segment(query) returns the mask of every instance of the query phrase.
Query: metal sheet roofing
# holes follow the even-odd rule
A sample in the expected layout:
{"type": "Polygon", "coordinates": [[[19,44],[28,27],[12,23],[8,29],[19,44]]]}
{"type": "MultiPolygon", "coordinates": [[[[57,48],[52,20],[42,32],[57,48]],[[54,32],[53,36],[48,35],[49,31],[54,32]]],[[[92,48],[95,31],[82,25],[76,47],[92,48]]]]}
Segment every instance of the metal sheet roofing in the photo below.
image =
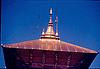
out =
{"type": "Polygon", "coordinates": [[[72,44],[58,40],[50,40],[44,39],[40,39],[38,40],[34,40],[26,41],[18,43],[11,44],[3,45],[3,47],[12,48],[26,49],[34,49],[47,50],[58,51],[62,51],[73,52],[77,52],[90,53],[98,53],[96,51],[85,48],[72,44]]]}

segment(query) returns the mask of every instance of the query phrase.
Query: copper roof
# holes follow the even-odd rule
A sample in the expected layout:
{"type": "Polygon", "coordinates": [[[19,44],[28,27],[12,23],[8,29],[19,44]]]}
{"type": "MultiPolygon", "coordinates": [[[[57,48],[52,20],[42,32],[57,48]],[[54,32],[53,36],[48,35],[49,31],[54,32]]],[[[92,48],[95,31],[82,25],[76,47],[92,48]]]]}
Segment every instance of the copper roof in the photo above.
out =
{"type": "Polygon", "coordinates": [[[33,49],[46,50],[59,51],[73,52],[77,52],[90,53],[98,53],[96,51],[85,48],[72,44],[58,40],[50,40],[44,39],[40,39],[38,40],[34,40],[26,41],[18,43],[4,45],[4,47],[10,48],[14,48],[25,49],[33,49]]]}

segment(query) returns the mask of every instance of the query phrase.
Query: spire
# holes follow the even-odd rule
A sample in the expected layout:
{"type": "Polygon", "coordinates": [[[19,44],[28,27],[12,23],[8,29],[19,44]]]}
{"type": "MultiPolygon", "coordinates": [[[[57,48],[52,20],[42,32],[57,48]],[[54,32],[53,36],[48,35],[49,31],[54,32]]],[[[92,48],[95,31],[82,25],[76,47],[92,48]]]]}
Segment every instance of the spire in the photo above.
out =
{"type": "Polygon", "coordinates": [[[58,16],[56,16],[56,21],[55,19],[56,27],[56,36],[58,36],[58,16]]]}
{"type": "Polygon", "coordinates": [[[48,27],[46,33],[47,34],[51,35],[55,35],[53,26],[52,15],[52,8],[50,8],[50,17],[48,27]]]}
{"type": "Polygon", "coordinates": [[[58,30],[58,15],[57,14],[58,14],[56,10],[56,20],[55,18],[56,27],[56,38],[59,39],[58,30]]]}
{"type": "Polygon", "coordinates": [[[43,28],[42,35],[46,34],[44,32],[44,30],[43,28]]]}
{"type": "Polygon", "coordinates": [[[50,17],[47,29],[48,30],[44,33],[43,31],[42,34],[41,39],[59,39],[55,37],[57,36],[56,35],[54,31],[52,18],[52,8],[50,8],[50,12],[49,13],[50,17]]]}

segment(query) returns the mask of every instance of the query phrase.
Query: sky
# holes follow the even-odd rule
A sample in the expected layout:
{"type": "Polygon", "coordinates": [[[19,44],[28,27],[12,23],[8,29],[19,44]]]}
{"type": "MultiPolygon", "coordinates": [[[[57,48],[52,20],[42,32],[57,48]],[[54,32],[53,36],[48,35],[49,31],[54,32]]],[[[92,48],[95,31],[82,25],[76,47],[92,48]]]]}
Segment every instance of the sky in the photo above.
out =
{"type": "MultiPolygon", "coordinates": [[[[43,28],[46,30],[44,31],[46,31],[49,19],[49,9],[52,8],[53,8],[53,21],[55,27],[55,25],[54,21],[55,21],[56,12],[57,12],[58,18],[58,27],[60,39],[63,41],[75,44],[80,46],[83,47],[95,50],[96,51],[100,51],[100,1],[88,0],[89,1],[85,0],[2,0],[1,7],[1,43],[4,44],[8,44],[20,42],[31,40],[39,39],[41,35],[43,28]]],[[[94,60],[90,67],[92,68],[97,67],[99,67],[100,69],[100,54],[98,54],[94,60]]],[[[5,66],[4,59],[3,55],[2,48],[0,48],[0,67],[4,67],[5,66]]]]}

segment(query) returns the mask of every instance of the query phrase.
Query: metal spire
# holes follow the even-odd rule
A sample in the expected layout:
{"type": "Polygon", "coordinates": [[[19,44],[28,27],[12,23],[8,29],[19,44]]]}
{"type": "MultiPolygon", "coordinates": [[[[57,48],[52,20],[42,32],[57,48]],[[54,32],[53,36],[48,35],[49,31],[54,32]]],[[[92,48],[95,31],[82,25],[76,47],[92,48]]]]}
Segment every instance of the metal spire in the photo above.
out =
{"type": "Polygon", "coordinates": [[[52,14],[52,8],[50,8],[50,18],[48,26],[46,33],[47,34],[51,35],[55,35],[53,27],[52,14]]]}
{"type": "Polygon", "coordinates": [[[56,25],[56,38],[59,39],[58,30],[58,17],[57,13],[58,14],[56,9],[56,17],[55,21],[56,25]]]}
{"type": "Polygon", "coordinates": [[[52,8],[50,8],[50,13],[49,11],[50,17],[49,24],[52,24],[53,26],[52,15],[52,8]]]}
{"type": "Polygon", "coordinates": [[[56,21],[55,19],[56,27],[56,36],[58,36],[58,16],[56,16],[56,21]]]}
{"type": "Polygon", "coordinates": [[[48,25],[47,30],[44,34],[44,32],[42,32],[42,36],[41,39],[58,39],[56,36],[55,32],[54,31],[52,18],[52,9],[51,7],[49,13],[50,17],[48,25]]]}
{"type": "Polygon", "coordinates": [[[44,32],[44,30],[43,28],[42,35],[46,34],[44,32]]]}

